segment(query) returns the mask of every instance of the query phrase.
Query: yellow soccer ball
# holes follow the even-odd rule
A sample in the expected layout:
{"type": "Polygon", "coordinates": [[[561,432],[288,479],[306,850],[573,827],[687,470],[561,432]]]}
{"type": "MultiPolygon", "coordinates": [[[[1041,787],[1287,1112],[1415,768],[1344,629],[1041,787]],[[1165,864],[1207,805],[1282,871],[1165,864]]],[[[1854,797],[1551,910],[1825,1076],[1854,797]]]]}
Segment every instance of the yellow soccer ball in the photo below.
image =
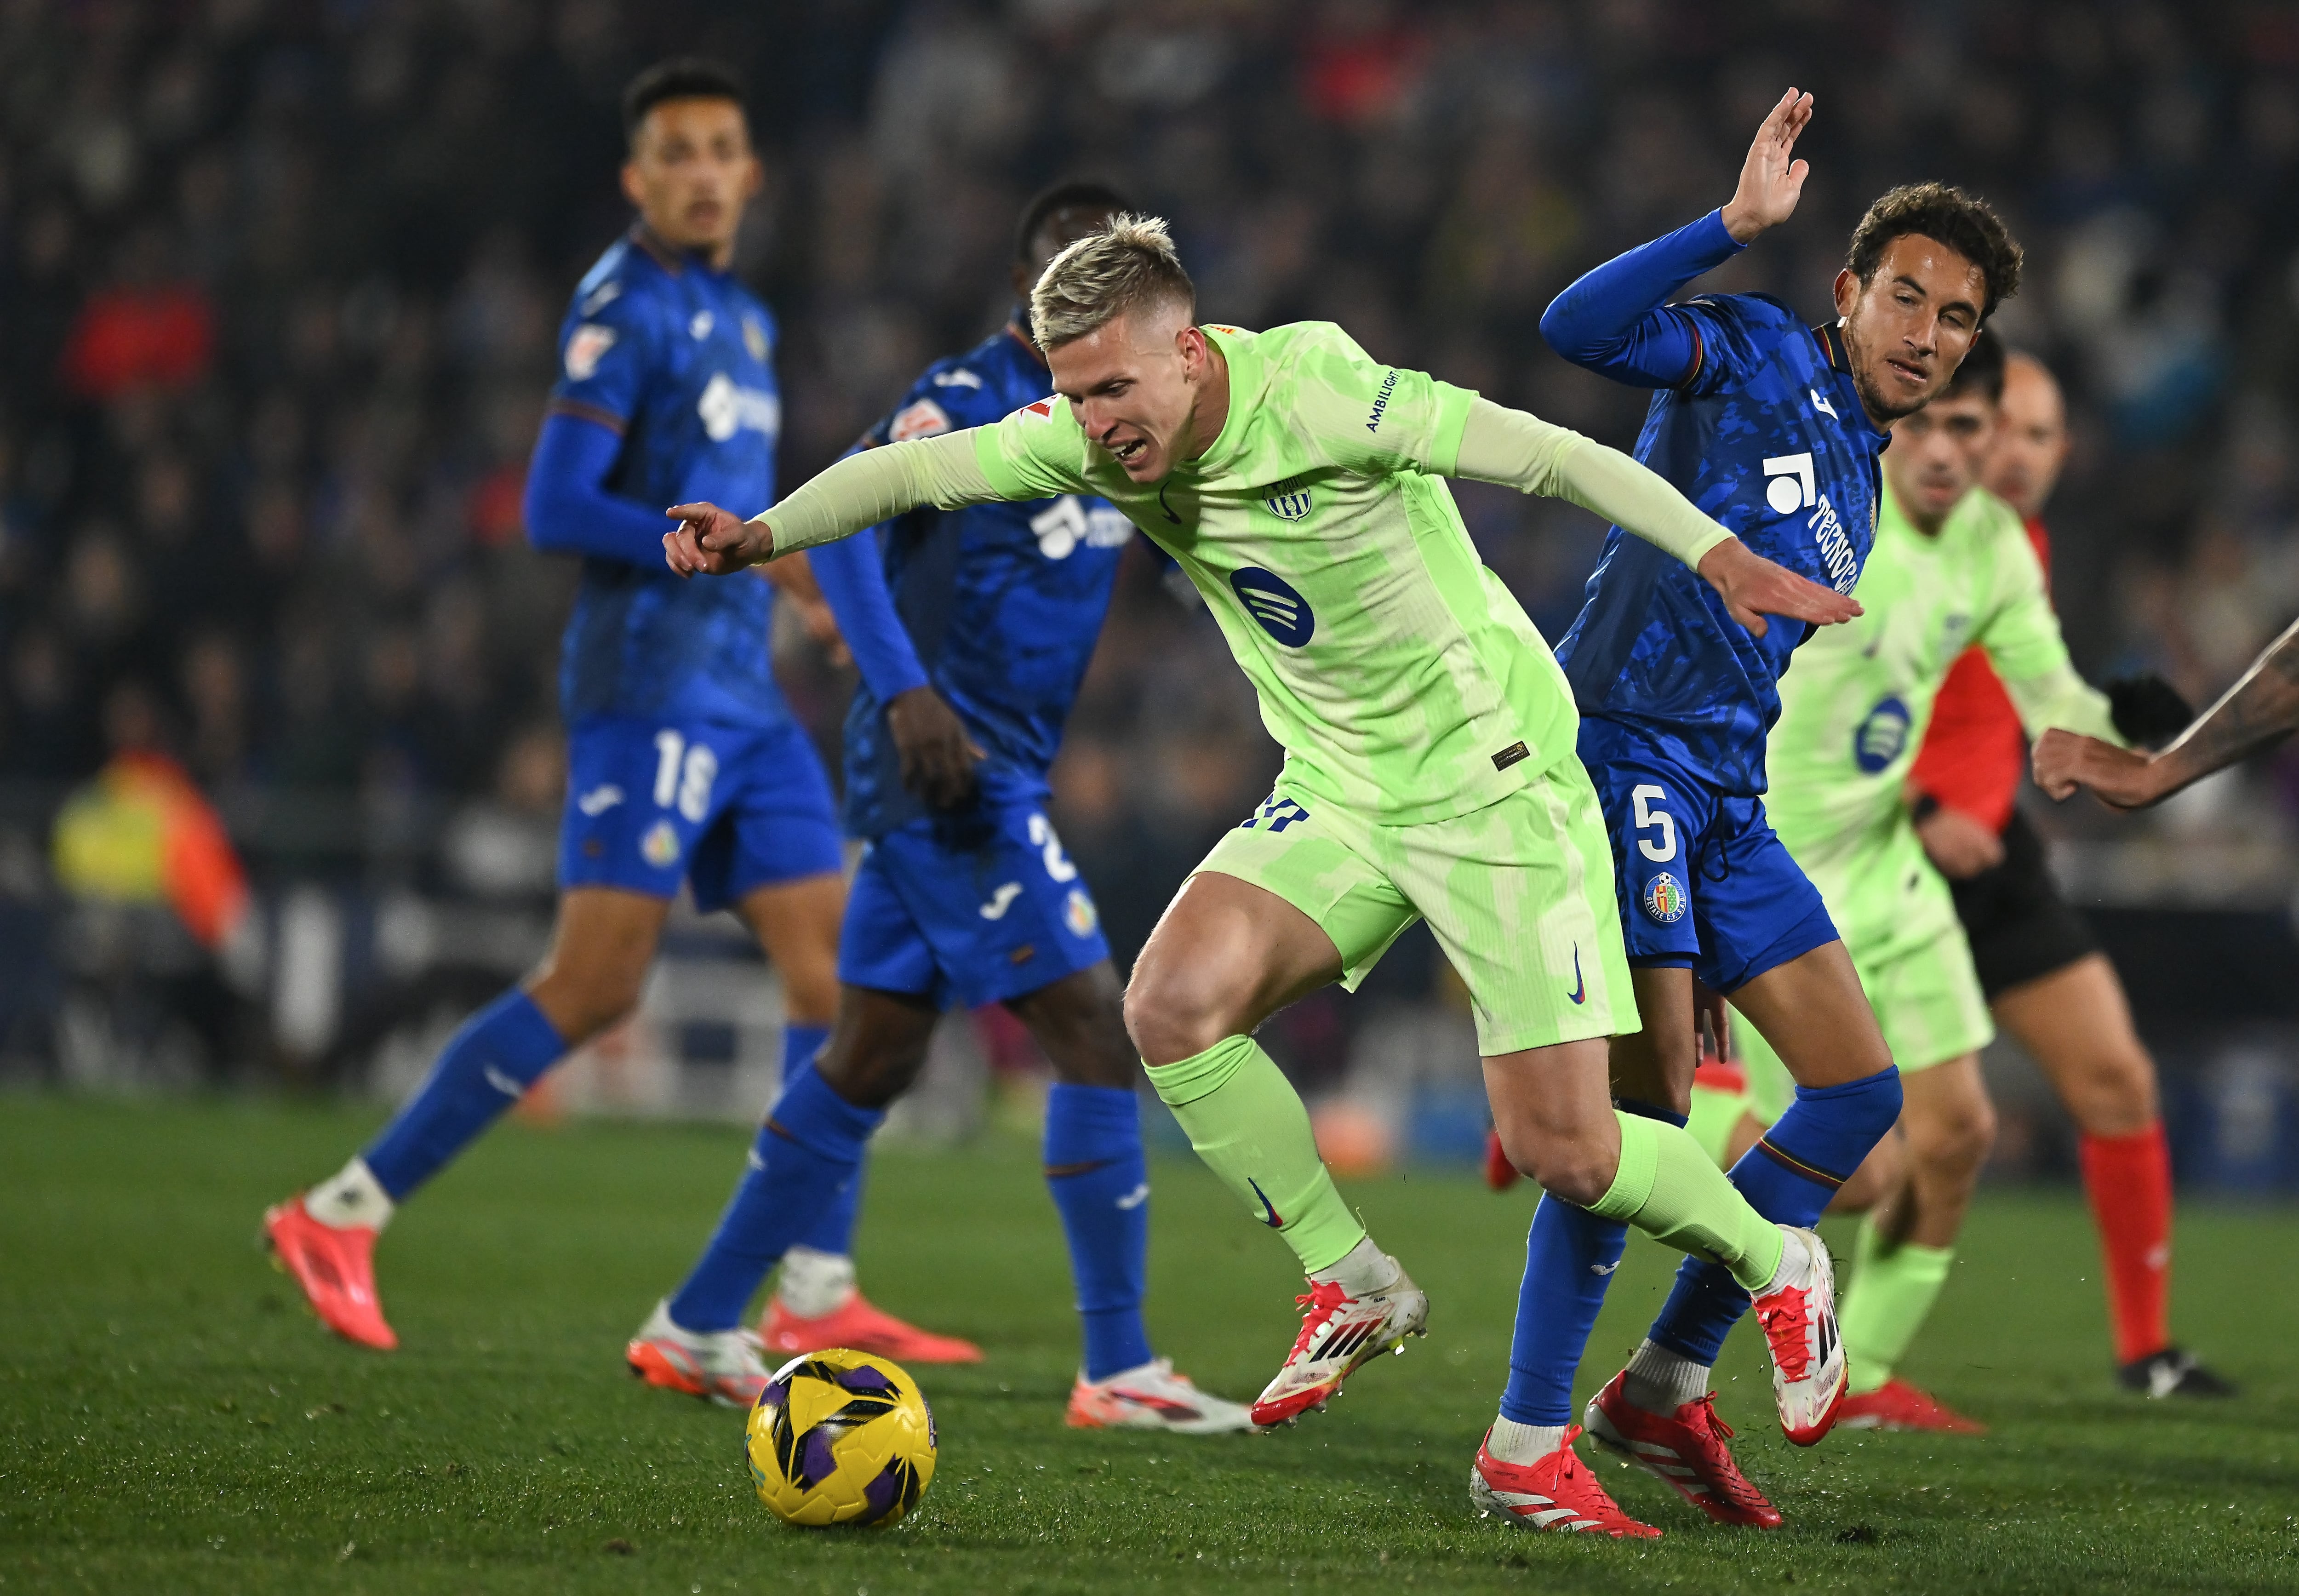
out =
{"type": "Polygon", "coordinates": [[[777,1370],[750,1411],[746,1429],[746,1459],[757,1492],[768,1509],[784,1522],[811,1528],[850,1524],[882,1527],[897,1522],[918,1502],[931,1481],[937,1454],[933,1413],[912,1377],[894,1362],[876,1355],[840,1349],[802,1355],[777,1370]]]}

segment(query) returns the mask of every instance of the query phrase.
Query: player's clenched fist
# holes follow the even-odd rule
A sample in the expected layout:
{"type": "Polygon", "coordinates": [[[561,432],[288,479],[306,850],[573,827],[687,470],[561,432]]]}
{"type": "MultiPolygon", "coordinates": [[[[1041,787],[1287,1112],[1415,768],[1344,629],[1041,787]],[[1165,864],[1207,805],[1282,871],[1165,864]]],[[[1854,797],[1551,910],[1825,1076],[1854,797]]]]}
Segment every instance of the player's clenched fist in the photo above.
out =
{"type": "Polygon", "coordinates": [[[682,523],[662,538],[668,565],[683,578],[696,574],[726,575],[773,558],[772,536],[765,523],[746,520],[711,503],[697,503],[671,506],[665,513],[682,523]]]}

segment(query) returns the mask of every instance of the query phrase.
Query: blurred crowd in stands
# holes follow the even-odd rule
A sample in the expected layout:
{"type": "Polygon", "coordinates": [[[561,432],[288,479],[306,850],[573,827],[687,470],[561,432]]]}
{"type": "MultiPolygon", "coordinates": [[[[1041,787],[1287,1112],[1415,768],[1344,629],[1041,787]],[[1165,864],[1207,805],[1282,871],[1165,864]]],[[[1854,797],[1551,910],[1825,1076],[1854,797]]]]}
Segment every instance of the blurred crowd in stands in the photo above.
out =
{"type": "MultiPolygon", "coordinates": [[[[0,890],[21,901],[54,891],[58,809],[119,752],[172,757],[222,819],[261,900],[298,882],[546,901],[560,773],[552,673],[572,569],[524,546],[519,492],[571,284],[625,225],[615,96],[634,69],[666,53],[717,54],[747,73],[768,184],[747,226],[739,266],[781,316],[786,485],[832,460],[927,362],[999,324],[1012,217],[1029,192],[1057,176],[1105,176],[1173,218],[1210,320],[1335,319],[1369,348],[1625,446],[1640,403],[1548,353],[1535,321],[1578,271],[1722,201],[1761,112],[1791,82],[1818,96],[1803,211],[1713,283],[1777,293],[1819,318],[1851,222],[1890,183],[1942,177],[1988,195],[2029,247],[2028,285],[1998,325],[2060,370],[2073,397],[2078,453],[2054,513],[2059,597],[2081,664],[2161,669],[2200,702],[2299,610],[2292,379],[2299,339],[2299,13],[2287,4],[2005,0],[1986,5],[1678,0],[1406,4],[1378,0],[826,0],[728,6],[682,0],[0,0],[0,890]]],[[[1145,561],[1127,577],[1058,772],[1059,820],[1128,955],[1183,871],[1262,790],[1275,757],[1208,619],[1171,602],[1145,561]]],[[[1552,637],[1569,623],[1602,529],[1581,511],[1473,487],[1461,495],[1480,546],[1552,637]]],[[[828,744],[848,682],[794,636],[781,648],[796,704],[828,744]]],[[[2246,824],[2299,805],[2297,781],[2258,781],[2246,824]]]]}

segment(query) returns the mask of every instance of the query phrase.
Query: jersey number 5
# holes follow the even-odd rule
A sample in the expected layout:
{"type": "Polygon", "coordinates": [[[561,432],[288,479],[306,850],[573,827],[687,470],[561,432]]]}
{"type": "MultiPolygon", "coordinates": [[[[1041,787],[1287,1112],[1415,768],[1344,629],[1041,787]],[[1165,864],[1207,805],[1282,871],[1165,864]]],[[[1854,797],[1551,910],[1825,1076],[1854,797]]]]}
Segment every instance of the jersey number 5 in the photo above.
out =
{"type": "Polygon", "coordinates": [[[708,813],[710,793],[719,765],[714,751],[703,744],[688,745],[680,733],[668,727],[658,732],[655,739],[659,758],[653,796],[658,807],[668,808],[676,803],[678,812],[691,822],[701,823],[708,813]]]}
{"type": "Polygon", "coordinates": [[[1676,857],[1678,847],[1674,821],[1665,811],[1650,808],[1651,800],[1665,798],[1664,789],[1658,786],[1647,784],[1632,788],[1634,829],[1640,833],[1656,829],[1657,839],[1639,835],[1638,851],[1652,862],[1665,862],[1676,857]]]}

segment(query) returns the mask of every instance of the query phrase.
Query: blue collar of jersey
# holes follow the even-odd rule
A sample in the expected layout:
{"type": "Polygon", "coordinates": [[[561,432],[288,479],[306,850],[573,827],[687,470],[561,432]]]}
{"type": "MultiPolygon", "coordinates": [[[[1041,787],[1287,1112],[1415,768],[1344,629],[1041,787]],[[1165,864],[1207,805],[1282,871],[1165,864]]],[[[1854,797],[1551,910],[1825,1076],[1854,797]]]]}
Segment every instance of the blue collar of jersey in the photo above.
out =
{"type": "Polygon", "coordinates": [[[1848,352],[1842,337],[1840,327],[1836,322],[1814,325],[1810,330],[1822,351],[1831,370],[1847,379],[1847,386],[1851,389],[1863,424],[1881,441],[1879,447],[1888,446],[1891,434],[1889,428],[1879,428],[1867,412],[1864,403],[1860,401],[1856,382],[1851,380],[1853,374],[1848,352]]]}
{"type": "Polygon", "coordinates": [[[632,243],[644,253],[667,273],[674,277],[681,276],[689,266],[693,266],[713,278],[722,278],[730,274],[720,270],[698,255],[677,251],[652,232],[642,220],[633,224],[627,236],[632,243]]]}

